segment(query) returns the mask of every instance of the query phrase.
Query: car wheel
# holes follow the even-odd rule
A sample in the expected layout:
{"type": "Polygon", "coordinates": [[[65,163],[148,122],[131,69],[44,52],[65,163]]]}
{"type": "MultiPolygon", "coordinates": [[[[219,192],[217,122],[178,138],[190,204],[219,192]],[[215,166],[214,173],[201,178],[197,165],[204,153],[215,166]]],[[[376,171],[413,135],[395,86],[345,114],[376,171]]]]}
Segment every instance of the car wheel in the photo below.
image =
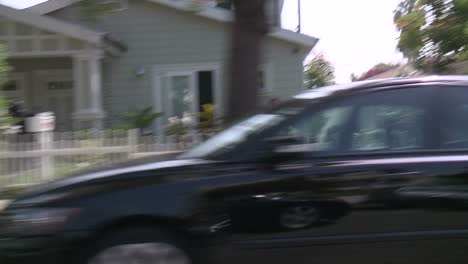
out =
{"type": "Polygon", "coordinates": [[[280,215],[280,224],[283,229],[289,230],[293,230],[302,229],[310,226],[315,223],[319,221],[319,212],[317,208],[310,206],[303,205],[297,206],[289,207],[282,211],[280,215]]]}
{"type": "Polygon", "coordinates": [[[169,264],[191,264],[190,258],[181,245],[180,240],[169,234],[153,228],[133,228],[115,232],[105,236],[102,240],[101,238],[86,263],[91,264],[125,264],[129,263],[138,264],[156,264],[160,263],[169,264]]]}

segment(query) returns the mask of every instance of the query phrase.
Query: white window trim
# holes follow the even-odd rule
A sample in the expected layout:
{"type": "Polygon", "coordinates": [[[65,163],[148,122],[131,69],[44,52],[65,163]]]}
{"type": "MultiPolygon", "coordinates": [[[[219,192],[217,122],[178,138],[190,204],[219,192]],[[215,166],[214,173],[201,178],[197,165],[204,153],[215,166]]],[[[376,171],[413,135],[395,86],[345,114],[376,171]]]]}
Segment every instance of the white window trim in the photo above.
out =
{"type": "MultiPolygon", "coordinates": [[[[187,73],[188,72],[193,73],[201,71],[211,71],[214,73],[213,92],[214,103],[217,109],[217,114],[221,116],[224,112],[224,85],[222,75],[223,77],[224,71],[221,62],[208,62],[206,63],[171,64],[165,64],[153,65],[152,94],[153,92],[153,108],[155,112],[164,112],[163,105],[164,105],[162,96],[163,94],[163,88],[162,81],[164,77],[175,74],[187,73]]],[[[162,128],[165,120],[158,118],[155,123],[155,131],[162,134],[162,128]]],[[[197,93],[195,97],[199,97],[197,93]]]]}

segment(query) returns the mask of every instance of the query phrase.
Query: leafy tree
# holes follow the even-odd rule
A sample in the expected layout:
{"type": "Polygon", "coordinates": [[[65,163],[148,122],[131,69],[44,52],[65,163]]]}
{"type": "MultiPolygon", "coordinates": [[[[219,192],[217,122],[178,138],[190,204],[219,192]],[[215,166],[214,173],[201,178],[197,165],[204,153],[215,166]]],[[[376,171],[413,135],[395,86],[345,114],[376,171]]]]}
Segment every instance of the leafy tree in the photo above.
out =
{"type": "Polygon", "coordinates": [[[334,68],[331,63],[327,60],[325,58],[322,54],[318,54],[306,65],[305,70],[305,84],[306,88],[311,89],[329,85],[335,84],[334,68]]]}
{"type": "Polygon", "coordinates": [[[415,11],[416,7],[416,5],[419,0],[408,0],[400,2],[394,12],[394,20],[395,24],[402,16],[405,16],[414,11],[415,11]]]}
{"type": "Polygon", "coordinates": [[[1,88],[5,83],[7,80],[7,76],[9,68],[7,64],[6,58],[6,54],[2,45],[0,45],[0,129],[3,127],[10,125],[13,123],[13,119],[9,116],[8,110],[9,104],[7,100],[2,96],[1,92],[2,92],[1,88]]]}
{"type": "Polygon", "coordinates": [[[398,49],[418,67],[427,71],[437,72],[442,71],[447,64],[456,60],[464,60],[468,59],[468,0],[402,0],[395,12],[394,22],[400,31],[400,36],[398,45],[398,49]]]}

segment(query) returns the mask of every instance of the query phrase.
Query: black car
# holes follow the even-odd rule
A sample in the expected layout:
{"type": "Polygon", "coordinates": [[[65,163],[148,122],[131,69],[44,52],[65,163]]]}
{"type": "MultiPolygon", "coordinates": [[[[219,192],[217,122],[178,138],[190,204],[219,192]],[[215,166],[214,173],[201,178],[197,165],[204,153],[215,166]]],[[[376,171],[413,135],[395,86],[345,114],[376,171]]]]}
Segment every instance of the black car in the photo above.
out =
{"type": "Polygon", "coordinates": [[[182,155],[164,161],[136,160],[111,168],[85,172],[32,189],[18,196],[0,215],[0,263],[243,263],[399,263],[468,263],[468,209],[466,205],[468,185],[468,76],[441,76],[370,81],[320,88],[305,92],[270,111],[254,115],[236,124],[182,155]],[[290,231],[272,229],[268,232],[249,232],[242,228],[246,221],[253,230],[278,221],[278,212],[290,212],[299,224],[290,231]],[[317,224],[318,210],[333,215],[326,224],[317,224]],[[275,197],[286,198],[287,203],[274,202],[275,197]],[[315,210],[303,210],[300,206],[315,210]]]}
{"type": "Polygon", "coordinates": [[[293,195],[289,193],[269,193],[265,194],[258,194],[242,199],[237,199],[227,206],[228,217],[222,226],[226,228],[230,228],[236,232],[253,232],[290,231],[303,229],[318,225],[331,224],[347,214],[350,208],[348,203],[340,199],[334,199],[315,197],[311,194],[293,195]]]}

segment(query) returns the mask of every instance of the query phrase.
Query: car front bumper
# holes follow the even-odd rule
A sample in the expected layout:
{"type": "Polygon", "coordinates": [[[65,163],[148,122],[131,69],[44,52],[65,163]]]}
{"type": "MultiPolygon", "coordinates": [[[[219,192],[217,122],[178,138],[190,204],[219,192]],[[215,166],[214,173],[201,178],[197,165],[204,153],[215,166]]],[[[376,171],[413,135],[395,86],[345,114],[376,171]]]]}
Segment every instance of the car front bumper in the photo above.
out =
{"type": "Polygon", "coordinates": [[[35,264],[75,263],[74,261],[79,259],[83,251],[79,250],[83,248],[82,241],[84,241],[87,236],[87,232],[70,232],[59,235],[51,236],[21,237],[12,237],[14,236],[4,237],[0,236],[0,264],[17,264],[19,263],[24,264],[34,263],[35,264]]]}

